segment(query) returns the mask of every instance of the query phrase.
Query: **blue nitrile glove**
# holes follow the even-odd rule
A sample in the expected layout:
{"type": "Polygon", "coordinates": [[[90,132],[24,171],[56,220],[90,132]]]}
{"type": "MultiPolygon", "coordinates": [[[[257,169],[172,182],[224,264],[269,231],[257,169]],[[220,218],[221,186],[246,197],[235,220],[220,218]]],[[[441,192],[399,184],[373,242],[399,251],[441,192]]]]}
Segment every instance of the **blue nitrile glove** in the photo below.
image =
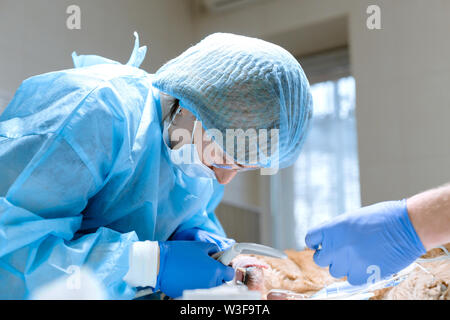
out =
{"type": "Polygon", "coordinates": [[[212,252],[217,251],[217,245],[195,241],[166,241],[164,242],[159,242],[160,252],[160,258],[159,273],[157,279],[157,284],[154,291],[160,290],[170,297],[175,298],[181,296],[184,290],[191,289],[209,288],[217,286],[227,281],[231,281],[234,276],[234,269],[219,262],[209,256],[212,252]]]}
{"type": "Polygon", "coordinates": [[[233,239],[226,238],[210,232],[197,228],[190,228],[176,233],[170,238],[173,240],[184,240],[199,241],[203,242],[216,244],[218,247],[217,251],[222,251],[227,249],[237,242],[233,239]]]}
{"type": "Polygon", "coordinates": [[[353,285],[358,285],[375,280],[373,276],[383,278],[393,274],[408,266],[426,251],[409,218],[406,204],[406,200],[384,202],[361,208],[353,213],[339,216],[330,222],[311,229],[306,236],[305,240],[308,247],[315,249],[314,260],[319,266],[324,267],[330,266],[330,274],[334,277],[338,278],[346,276],[349,283],[353,285]]]}

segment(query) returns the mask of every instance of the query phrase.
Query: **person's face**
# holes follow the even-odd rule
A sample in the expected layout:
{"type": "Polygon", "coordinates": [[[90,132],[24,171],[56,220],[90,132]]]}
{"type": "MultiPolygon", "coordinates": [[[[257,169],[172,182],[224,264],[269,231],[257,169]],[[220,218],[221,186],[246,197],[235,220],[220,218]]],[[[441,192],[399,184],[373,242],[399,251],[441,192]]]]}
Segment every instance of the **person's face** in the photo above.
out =
{"type": "MultiPolygon", "coordinates": [[[[245,166],[238,164],[221,150],[218,144],[210,140],[200,122],[199,121],[195,127],[194,140],[192,143],[196,145],[197,151],[202,162],[214,172],[217,180],[221,184],[228,184],[237,174],[240,170],[251,168],[258,168],[255,166],[245,166]]],[[[196,119],[194,115],[186,109],[182,109],[182,110],[177,117],[180,117],[177,122],[178,124],[192,132],[194,126],[193,124],[196,119]]],[[[182,145],[176,145],[176,149],[182,145]]]]}
{"type": "Polygon", "coordinates": [[[238,164],[231,158],[223,152],[219,145],[208,137],[200,122],[198,122],[195,130],[200,131],[202,139],[196,141],[195,137],[198,137],[199,135],[194,134],[194,144],[196,144],[199,156],[203,163],[212,170],[214,171],[217,181],[221,184],[228,184],[236,176],[238,172],[244,170],[244,169],[257,168],[256,166],[245,166],[238,164]],[[200,143],[203,145],[199,148],[200,143]]]}
{"type": "MultiPolygon", "coordinates": [[[[236,162],[224,153],[217,143],[209,139],[204,139],[202,143],[203,156],[200,156],[203,163],[204,164],[214,171],[217,181],[221,184],[228,184],[236,176],[238,172],[244,170],[244,169],[257,168],[252,166],[245,166],[235,163],[236,162]]],[[[201,128],[203,136],[207,136],[206,135],[204,130],[199,123],[201,128]]],[[[199,151],[198,145],[196,150],[199,151]]]]}

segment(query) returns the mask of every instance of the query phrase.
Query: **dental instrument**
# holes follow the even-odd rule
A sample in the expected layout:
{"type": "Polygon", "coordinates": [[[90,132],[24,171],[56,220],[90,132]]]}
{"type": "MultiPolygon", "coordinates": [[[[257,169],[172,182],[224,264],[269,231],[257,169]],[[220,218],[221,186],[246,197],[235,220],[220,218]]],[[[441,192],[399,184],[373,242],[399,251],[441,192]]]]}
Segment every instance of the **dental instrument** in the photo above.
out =
{"type": "Polygon", "coordinates": [[[253,243],[236,243],[229,248],[229,249],[215,253],[211,256],[215,259],[226,265],[227,265],[231,262],[233,258],[240,254],[255,254],[277,258],[283,259],[287,259],[287,255],[281,251],[271,247],[259,244],[253,243]]]}

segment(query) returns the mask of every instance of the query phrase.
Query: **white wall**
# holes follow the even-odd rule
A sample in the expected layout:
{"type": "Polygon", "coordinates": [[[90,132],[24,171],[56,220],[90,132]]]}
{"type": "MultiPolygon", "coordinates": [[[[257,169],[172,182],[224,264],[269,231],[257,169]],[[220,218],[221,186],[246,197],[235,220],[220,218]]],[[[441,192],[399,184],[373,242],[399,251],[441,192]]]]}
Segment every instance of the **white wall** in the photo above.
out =
{"type": "Polygon", "coordinates": [[[0,0],[0,91],[14,92],[23,80],[30,76],[46,72],[72,67],[71,53],[76,50],[78,54],[99,54],[124,63],[128,61],[134,42],[133,31],[139,31],[142,45],[150,46],[142,68],[152,73],[167,60],[178,55],[192,43],[193,34],[190,2],[185,0],[36,0],[0,0]],[[81,30],[67,30],[66,25],[66,9],[71,3],[81,7],[81,30]]]}
{"type": "Polygon", "coordinates": [[[450,81],[450,0],[395,0],[371,1],[365,0],[357,3],[353,8],[351,26],[351,39],[353,72],[356,78],[357,104],[357,112],[362,199],[364,204],[390,199],[398,199],[450,181],[450,92],[448,88],[450,81]],[[368,5],[378,3],[382,14],[382,30],[369,31],[365,26],[365,11],[368,5]]]}

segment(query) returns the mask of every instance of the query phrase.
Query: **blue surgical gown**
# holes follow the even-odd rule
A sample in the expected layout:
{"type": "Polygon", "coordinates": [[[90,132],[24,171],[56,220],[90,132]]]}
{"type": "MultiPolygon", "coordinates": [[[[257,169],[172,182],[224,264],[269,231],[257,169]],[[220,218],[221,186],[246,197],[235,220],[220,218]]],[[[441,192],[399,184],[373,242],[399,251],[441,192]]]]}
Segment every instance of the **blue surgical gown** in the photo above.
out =
{"type": "Polygon", "coordinates": [[[165,241],[177,230],[198,227],[223,236],[224,232],[213,211],[222,198],[223,188],[216,180],[187,177],[170,162],[162,138],[163,130],[158,90],[152,86],[153,76],[138,68],[142,58],[135,64],[123,65],[97,56],[94,60],[86,56],[86,61],[78,57],[75,69],[53,72],[32,77],[23,82],[0,118],[0,299],[27,299],[38,288],[61,276],[67,275],[74,266],[88,267],[103,285],[110,299],[131,299],[137,291],[122,280],[128,270],[128,256],[131,243],[140,240],[165,241]]]}

